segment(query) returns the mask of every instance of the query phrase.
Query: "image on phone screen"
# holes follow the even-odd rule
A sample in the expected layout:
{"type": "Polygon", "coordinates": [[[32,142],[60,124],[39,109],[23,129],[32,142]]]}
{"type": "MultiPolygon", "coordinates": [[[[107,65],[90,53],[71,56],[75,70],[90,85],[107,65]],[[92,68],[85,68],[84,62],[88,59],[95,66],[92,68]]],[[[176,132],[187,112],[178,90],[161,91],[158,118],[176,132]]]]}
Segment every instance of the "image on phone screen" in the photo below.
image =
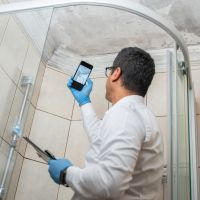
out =
{"type": "Polygon", "coordinates": [[[84,85],[87,80],[88,77],[90,73],[91,69],[88,68],[82,65],[80,65],[79,68],[74,77],[73,80],[84,85]]]}

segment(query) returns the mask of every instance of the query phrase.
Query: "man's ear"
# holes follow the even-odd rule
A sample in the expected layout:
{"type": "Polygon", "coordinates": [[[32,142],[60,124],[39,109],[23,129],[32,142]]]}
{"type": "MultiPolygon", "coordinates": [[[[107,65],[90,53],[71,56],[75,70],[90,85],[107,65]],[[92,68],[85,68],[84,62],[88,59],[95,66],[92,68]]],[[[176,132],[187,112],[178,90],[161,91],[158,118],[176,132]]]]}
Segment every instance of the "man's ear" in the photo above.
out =
{"type": "Polygon", "coordinates": [[[111,81],[117,81],[121,76],[121,74],[122,72],[120,67],[117,67],[111,75],[111,81]]]}

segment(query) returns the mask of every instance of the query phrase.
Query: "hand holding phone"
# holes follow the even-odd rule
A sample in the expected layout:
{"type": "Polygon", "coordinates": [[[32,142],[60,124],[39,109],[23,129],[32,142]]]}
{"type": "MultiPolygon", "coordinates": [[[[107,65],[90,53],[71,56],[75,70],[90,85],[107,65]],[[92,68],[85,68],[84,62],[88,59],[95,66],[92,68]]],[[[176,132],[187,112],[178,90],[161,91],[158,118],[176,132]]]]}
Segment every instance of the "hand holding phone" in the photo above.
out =
{"type": "Polygon", "coordinates": [[[88,79],[86,83],[81,91],[77,90],[72,87],[73,79],[71,78],[68,82],[68,84],[67,85],[77,102],[78,102],[79,106],[81,106],[87,103],[91,102],[90,99],[89,95],[90,95],[92,89],[93,83],[91,80],[92,79],[88,79]]]}
{"type": "Polygon", "coordinates": [[[81,91],[84,86],[93,68],[94,67],[90,64],[85,62],[86,61],[81,61],[72,79],[73,81],[72,85],[70,86],[73,87],[75,89],[81,91]]]}

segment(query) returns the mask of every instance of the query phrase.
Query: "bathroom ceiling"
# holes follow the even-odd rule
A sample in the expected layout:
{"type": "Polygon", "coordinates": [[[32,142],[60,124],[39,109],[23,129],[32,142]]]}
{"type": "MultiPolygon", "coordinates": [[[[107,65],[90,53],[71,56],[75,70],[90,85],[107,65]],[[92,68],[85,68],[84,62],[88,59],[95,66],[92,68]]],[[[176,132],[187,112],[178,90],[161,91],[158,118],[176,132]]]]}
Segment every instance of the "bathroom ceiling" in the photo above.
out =
{"type": "MultiPolygon", "coordinates": [[[[159,28],[144,19],[141,18],[130,13],[110,8],[91,6],[70,6],[72,7],[60,8],[55,10],[52,20],[49,35],[49,41],[54,40],[54,51],[58,48],[80,55],[86,56],[91,55],[107,54],[119,51],[122,47],[129,46],[139,46],[146,49],[164,48],[172,46],[173,42],[167,34],[159,28]]],[[[198,0],[140,0],[132,0],[135,2],[140,3],[154,10],[175,25],[182,35],[188,45],[196,44],[200,44],[200,1],[198,0]]]]}
{"type": "MultiPolygon", "coordinates": [[[[45,57],[50,60],[54,52],[69,52],[76,55],[87,56],[111,54],[117,52],[122,48],[128,46],[138,46],[145,49],[158,49],[172,46],[174,44],[171,38],[162,30],[144,19],[127,12],[106,7],[88,6],[72,6],[56,9],[52,17],[52,18],[45,50],[45,57]]],[[[141,4],[152,9],[176,26],[176,27],[180,32],[188,45],[200,44],[200,1],[198,0],[131,0],[141,4]]],[[[37,19],[37,23],[45,23],[45,17],[41,15],[41,20],[37,19]]],[[[34,38],[36,42],[40,38],[34,38]]],[[[9,0],[12,1],[20,1],[18,0],[9,0]]]]}

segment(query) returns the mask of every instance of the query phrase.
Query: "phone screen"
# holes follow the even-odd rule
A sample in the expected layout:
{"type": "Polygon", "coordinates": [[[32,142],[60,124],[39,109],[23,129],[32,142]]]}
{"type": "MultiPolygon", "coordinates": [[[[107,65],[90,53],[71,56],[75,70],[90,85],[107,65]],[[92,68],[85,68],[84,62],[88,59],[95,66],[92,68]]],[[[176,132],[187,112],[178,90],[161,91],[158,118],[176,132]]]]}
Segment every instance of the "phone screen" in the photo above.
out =
{"type": "Polygon", "coordinates": [[[90,75],[91,69],[88,68],[82,65],[80,65],[73,79],[75,81],[84,85],[87,80],[88,76],[90,75]]]}

